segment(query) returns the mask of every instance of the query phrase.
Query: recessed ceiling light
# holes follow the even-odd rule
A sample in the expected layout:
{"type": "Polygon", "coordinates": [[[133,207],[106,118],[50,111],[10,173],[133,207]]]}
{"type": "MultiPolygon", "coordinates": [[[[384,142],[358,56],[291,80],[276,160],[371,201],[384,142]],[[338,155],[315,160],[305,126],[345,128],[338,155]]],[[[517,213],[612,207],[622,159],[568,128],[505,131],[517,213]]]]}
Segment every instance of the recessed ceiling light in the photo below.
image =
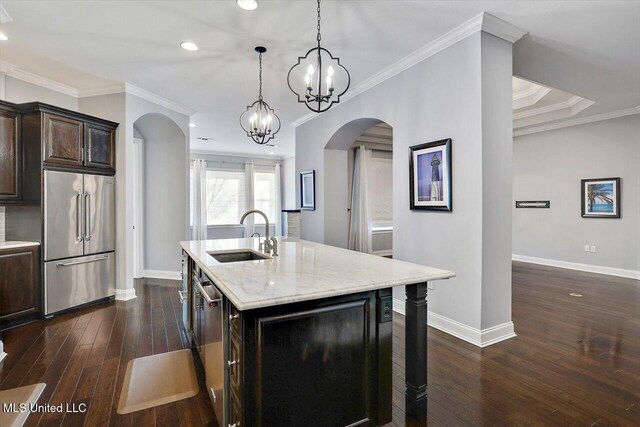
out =
{"type": "Polygon", "coordinates": [[[186,41],[184,42],[183,42],[179,45],[184,49],[190,51],[196,51],[198,50],[198,46],[194,43],[186,41]]]}
{"type": "Polygon", "coordinates": [[[241,8],[245,10],[255,10],[258,6],[258,1],[256,0],[236,0],[237,5],[241,8]]]}
{"type": "Polygon", "coordinates": [[[8,38],[4,33],[0,33],[0,41],[4,41],[8,40],[8,38]]]}
{"type": "Polygon", "coordinates": [[[270,155],[274,155],[274,152],[269,152],[270,155]]]}
{"type": "Polygon", "coordinates": [[[193,128],[197,127],[195,123],[189,123],[189,127],[193,128]]]}

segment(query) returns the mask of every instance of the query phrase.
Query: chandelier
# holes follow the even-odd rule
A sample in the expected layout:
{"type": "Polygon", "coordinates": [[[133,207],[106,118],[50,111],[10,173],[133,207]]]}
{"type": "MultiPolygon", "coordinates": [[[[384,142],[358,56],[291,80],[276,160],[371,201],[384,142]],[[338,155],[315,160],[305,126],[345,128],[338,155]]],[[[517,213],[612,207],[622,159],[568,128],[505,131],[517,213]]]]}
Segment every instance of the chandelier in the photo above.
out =
{"type": "Polygon", "coordinates": [[[256,143],[262,145],[266,144],[273,139],[280,129],[281,124],[279,119],[272,108],[263,100],[262,91],[262,54],[266,52],[266,47],[259,46],[254,49],[259,55],[259,95],[257,100],[247,107],[246,111],[240,116],[240,123],[242,128],[246,133],[247,137],[249,137],[256,143]]]}
{"type": "Polygon", "coordinates": [[[289,71],[287,78],[289,87],[293,93],[297,95],[299,103],[303,103],[311,110],[318,113],[326,111],[333,105],[340,102],[340,97],[346,93],[350,84],[350,76],[346,68],[340,64],[340,59],[334,56],[326,49],[321,46],[321,37],[320,24],[321,20],[320,5],[320,0],[317,0],[317,46],[309,50],[304,56],[298,57],[298,61],[289,71]],[[337,91],[336,87],[344,87],[343,91],[337,91]],[[297,91],[293,87],[297,87],[301,90],[297,91]]]}

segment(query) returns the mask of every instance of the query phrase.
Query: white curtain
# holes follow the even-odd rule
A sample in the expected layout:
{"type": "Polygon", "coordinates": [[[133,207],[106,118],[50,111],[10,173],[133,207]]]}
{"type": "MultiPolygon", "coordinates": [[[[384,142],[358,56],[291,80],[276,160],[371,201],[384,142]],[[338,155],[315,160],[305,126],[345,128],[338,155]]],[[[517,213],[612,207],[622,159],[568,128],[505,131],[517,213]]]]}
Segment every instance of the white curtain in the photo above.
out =
{"type": "Polygon", "coordinates": [[[282,236],[282,222],[281,199],[281,171],[280,164],[275,164],[275,198],[274,202],[276,211],[275,220],[275,236],[282,236]]]}
{"type": "Polygon", "coordinates": [[[195,240],[207,240],[206,194],[206,176],[207,164],[205,160],[199,159],[195,159],[193,162],[193,215],[193,223],[192,238],[195,240]]]}
{"type": "Polygon", "coordinates": [[[348,241],[349,249],[367,253],[372,253],[372,237],[370,213],[368,207],[368,184],[367,179],[368,165],[371,154],[371,150],[364,149],[364,146],[358,146],[355,151],[355,157],[353,173],[353,179],[351,199],[351,211],[349,229],[349,237],[348,241]]]}
{"type": "MultiPolygon", "coordinates": [[[[254,164],[251,162],[247,162],[245,165],[245,206],[247,211],[254,209],[254,164]]],[[[246,217],[244,222],[245,226],[245,237],[250,237],[255,231],[254,219],[254,215],[252,214],[246,217]]]]}

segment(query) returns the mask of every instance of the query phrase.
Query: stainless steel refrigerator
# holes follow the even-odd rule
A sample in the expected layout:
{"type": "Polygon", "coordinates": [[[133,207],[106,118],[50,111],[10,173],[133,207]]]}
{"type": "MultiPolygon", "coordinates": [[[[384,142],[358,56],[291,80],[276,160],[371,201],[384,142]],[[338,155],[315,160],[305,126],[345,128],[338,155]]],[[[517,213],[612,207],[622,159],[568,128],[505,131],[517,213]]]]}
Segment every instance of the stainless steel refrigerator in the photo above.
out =
{"type": "Polygon", "coordinates": [[[50,314],[115,295],[115,181],[113,176],[94,175],[46,170],[44,174],[44,262],[44,297],[45,316],[50,314]]]}

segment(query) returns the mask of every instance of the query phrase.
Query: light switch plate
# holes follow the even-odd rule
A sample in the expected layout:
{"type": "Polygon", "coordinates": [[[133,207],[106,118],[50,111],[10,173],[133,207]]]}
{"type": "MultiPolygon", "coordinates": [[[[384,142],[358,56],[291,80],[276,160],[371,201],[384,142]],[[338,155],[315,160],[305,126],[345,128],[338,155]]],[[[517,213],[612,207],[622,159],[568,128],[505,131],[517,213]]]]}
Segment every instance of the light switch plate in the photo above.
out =
{"type": "Polygon", "coordinates": [[[596,253],[596,246],[594,245],[593,244],[590,248],[590,252],[595,253],[596,253]]]}
{"type": "Polygon", "coordinates": [[[586,252],[590,252],[590,247],[587,243],[587,245],[585,245],[584,250],[586,252]]]}

